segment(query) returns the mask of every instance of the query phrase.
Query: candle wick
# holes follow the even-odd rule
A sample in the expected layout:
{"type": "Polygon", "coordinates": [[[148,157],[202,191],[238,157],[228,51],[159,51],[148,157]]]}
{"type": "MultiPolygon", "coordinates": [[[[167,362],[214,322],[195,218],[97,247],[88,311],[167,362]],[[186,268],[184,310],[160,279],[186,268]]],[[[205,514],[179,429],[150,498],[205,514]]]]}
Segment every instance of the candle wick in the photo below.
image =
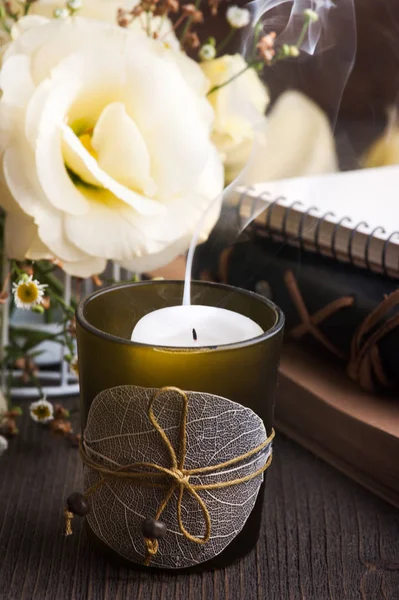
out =
{"type": "Polygon", "coordinates": [[[196,341],[197,341],[198,338],[197,333],[194,327],[192,330],[193,340],[196,341]]]}

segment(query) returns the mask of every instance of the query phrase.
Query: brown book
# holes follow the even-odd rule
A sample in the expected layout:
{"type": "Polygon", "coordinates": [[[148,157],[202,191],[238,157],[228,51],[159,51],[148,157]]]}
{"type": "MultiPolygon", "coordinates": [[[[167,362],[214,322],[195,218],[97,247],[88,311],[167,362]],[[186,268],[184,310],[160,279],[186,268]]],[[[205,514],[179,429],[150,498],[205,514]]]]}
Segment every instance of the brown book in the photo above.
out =
{"type": "Polygon", "coordinates": [[[373,396],[361,391],[346,375],[341,367],[324,356],[313,354],[299,346],[287,344],[284,349],[281,363],[275,415],[276,429],[284,433],[364,486],[399,508],[399,402],[397,398],[373,396]]]}

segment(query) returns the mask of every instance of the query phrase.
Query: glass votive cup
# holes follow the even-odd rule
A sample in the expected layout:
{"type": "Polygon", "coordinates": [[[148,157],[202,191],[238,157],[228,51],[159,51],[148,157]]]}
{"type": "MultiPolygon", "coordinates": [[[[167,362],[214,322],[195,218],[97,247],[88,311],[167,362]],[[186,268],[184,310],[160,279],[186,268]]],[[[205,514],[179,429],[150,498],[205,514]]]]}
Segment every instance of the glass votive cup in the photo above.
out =
{"type": "MultiPolygon", "coordinates": [[[[133,327],[145,315],[157,309],[182,304],[183,282],[156,280],[112,286],[95,292],[80,303],[77,310],[77,332],[82,426],[84,430],[90,406],[97,394],[106,389],[122,385],[133,385],[154,388],[173,386],[188,391],[206,392],[224,397],[250,408],[261,417],[269,435],[273,425],[274,397],[283,333],[284,317],[280,309],[269,300],[254,293],[224,285],[206,282],[192,282],[192,304],[216,306],[240,313],[258,323],[265,333],[258,337],[235,344],[207,347],[175,348],[136,343],[130,340],[133,327]]],[[[263,484],[254,508],[243,529],[224,551],[213,559],[198,566],[200,570],[225,566],[249,552],[256,544],[260,531],[264,492],[263,484]]],[[[119,562],[127,563],[90,532],[96,544],[119,562]]]]}

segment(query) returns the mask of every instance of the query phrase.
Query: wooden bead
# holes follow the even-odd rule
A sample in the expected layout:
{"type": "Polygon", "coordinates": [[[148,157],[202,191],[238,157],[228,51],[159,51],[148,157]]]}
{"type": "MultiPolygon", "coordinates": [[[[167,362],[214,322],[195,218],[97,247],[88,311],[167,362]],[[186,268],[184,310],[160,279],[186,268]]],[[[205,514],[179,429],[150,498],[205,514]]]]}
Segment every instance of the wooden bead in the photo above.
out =
{"type": "Polygon", "coordinates": [[[84,495],[78,492],[75,492],[70,495],[67,500],[67,504],[69,511],[78,516],[82,517],[86,516],[89,512],[90,508],[88,503],[84,495]]]}
{"type": "Polygon", "coordinates": [[[156,520],[152,518],[146,518],[142,525],[142,532],[145,538],[154,539],[158,539],[162,538],[166,535],[167,531],[167,527],[165,523],[156,520]]]}

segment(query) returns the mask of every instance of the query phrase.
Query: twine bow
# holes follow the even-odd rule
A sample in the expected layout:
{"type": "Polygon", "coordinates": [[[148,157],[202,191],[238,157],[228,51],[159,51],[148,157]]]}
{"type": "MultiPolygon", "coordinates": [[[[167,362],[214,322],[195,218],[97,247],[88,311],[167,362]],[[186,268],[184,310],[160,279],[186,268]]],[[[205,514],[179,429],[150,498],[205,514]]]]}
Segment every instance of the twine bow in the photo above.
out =
{"type": "MultiPolygon", "coordinates": [[[[186,456],[188,400],[187,393],[175,387],[165,387],[158,390],[151,398],[148,409],[149,420],[160,436],[170,457],[170,467],[164,467],[155,463],[137,462],[112,470],[92,460],[81,445],[80,450],[83,462],[90,469],[101,474],[102,478],[87,490],[85,494],[87,499],[109,479],[125,480],[143,487],[155,487],[166,488],[167,492],[155,515],[155,520],[159,519],[176,490],[178,494],[177,509],[177,519],[180,531],[185,538],[196,544],[205,544],[209,541],[211,534],[211,519],[208,508],[198,492],[199,490],[219,489],[244,483],[260,475],[270,466],[273,454],[269,455],[264,465],[248,475],[228,481],[208,484],[194,484],[189,480],[193,476],[197,476],[215,472],[243,461],[253,456],[269,446],[275,436],[274,429],[268,438],[258,446],[244,454],[219,464],[193,469],[185,469],[184,465],[186,456]],[[153,410],[153,406],[157,398],[166,391],[176,392],[182,400],[183,405],[180,426],[180,448],[178,457],[165,431],[157,420],[153,410]],[[182,515],[182,503],[185,492],[190,494],[200,507],[204,520],[205,531],[203,536],[199,537],[191,534],[184,525],[182,515]]],[[[147,554],[144,565],[149,565],[152,557],[158,552],[159,543],[156,539],[144,538],[147,554]]]]}

